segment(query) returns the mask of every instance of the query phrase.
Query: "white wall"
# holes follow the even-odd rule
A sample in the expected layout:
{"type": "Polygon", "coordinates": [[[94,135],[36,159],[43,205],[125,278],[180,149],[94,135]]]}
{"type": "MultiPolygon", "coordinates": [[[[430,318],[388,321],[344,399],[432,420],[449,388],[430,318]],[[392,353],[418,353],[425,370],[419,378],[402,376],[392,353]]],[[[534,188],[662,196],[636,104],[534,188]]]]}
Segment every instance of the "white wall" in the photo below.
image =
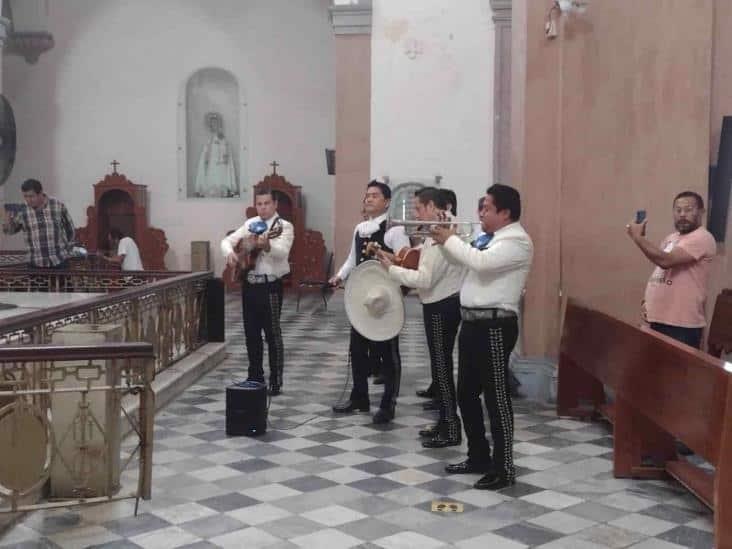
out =
{"type": "MultiPolygon", "coordinates": [[[[326,175],[324,148],[334,146],[335,58],[333,32],[328,17],[328,0],[105,0],[66,0],[51,4],[49,27],[57,44],[33,66],[17,57],[4,58],[4,92],[14,107],[18,129],[17,163],[4,189],[7,201],[20,201],[19,184],[28,177],[38,177],[50,192],[66,202],[77,225],[86,225],[86,207],[93,202],[92,186],[111,170],[109,163],[114,158],[121,162],[119,171],[136,183],[148,185],[150,224],[165,230],[171,249],[165,259],[169,269],[190,268],[190,240],[210,240],[217,272],[223,267],[217,247],[226,230],[240,226],[246,207],[252,204],[251,186],[272,170],[268,163],[277,158],[280,173],[302,188],[307,205],[307,227],[322,231],[328,247],[332,244],[331,177],[326,175]],[[248,147],[246,193],[244,200],[178,200],[178,101],[180,88],[195,70],[209,66],[219,66],[235,74],[248,104],[246,136],[241,144],[248,147]]],[[[23,243],[16,238],[2,241],[3,248],[16,248],[23,243]]]]}
{"type": "Polygon", "coordinates": [[[458,197],[459,217],[476,217],[477,201],[491,182],[492,172],[494,29],[488,0],[462,0],[455,2],[440,0],[373,0],[372,58],[371,176],[388,175],[394,179],[443,177],[442,186],[453,189],[458,197]]]}

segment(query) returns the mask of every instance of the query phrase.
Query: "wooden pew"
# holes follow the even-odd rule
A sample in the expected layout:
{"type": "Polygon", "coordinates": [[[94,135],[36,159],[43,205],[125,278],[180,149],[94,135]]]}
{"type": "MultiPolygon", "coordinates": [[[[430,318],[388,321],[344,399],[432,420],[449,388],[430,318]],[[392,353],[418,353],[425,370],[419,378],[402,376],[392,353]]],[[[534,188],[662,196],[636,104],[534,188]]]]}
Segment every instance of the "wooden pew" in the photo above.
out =
{"type": "Polygon", "coordinates": [[[610,316],[586,308],[571,300],[567,306],[560,349],[558,399],[558,415],[587,415],[587,409],[599,410],[605,403],[604,384],[615,391],[614,438],[614,473],[615,477],[660,478],[670,474],[715,511],[715,547],[722,549],[732,548],[732,366],[703,352],[695,350],[659,333],[627,324],[610,316]],[[712,475],[677,457],[674,439],[679,440],[716,467],[716,474],[712,475]],[[654,465],[645,465],[650,457],[654,465]]]}
{"type": "Polygon", "coordinates": [[[708,336],[708,352],[714,356],[719,357],[724,353],[732,353],[732,289],[724,289],[717,298],[711,323],[708,336]]]}

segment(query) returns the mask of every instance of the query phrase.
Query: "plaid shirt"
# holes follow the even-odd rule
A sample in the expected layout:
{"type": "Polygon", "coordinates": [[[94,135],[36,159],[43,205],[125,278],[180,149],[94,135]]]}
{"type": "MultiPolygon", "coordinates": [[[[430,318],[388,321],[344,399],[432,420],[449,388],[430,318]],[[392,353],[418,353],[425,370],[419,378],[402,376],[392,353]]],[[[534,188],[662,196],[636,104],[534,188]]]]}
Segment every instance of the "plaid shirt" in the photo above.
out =
{"type": "Polygon", "coordinates": [[[7,234],[14,234],[22,230],[25,231],[30,256],[29,261],[32,267],[52,267],[61,264],[70,257],[75,233],[73,222],[64,204],[53,197],[47,197],[46,204],[38,209],[34,209],[26,205],[22,210],[3,227],[3,231],[7,234]]]}

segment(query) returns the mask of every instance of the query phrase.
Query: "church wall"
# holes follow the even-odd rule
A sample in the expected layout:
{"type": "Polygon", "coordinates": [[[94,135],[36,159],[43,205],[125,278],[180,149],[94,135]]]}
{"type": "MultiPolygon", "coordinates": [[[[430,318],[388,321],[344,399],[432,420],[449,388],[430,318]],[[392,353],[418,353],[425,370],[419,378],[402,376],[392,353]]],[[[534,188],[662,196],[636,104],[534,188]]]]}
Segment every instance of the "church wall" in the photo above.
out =
{"type": "Polygon", "coordinates": [[[559,289],[598,309],[630,322],[638,322],[641,297],[652,266],[625,234],[625,225],[639,208],[648,210],[648,237],[655,242],[673,230],[671,206],[674,195],[687,188],[706,196],[710,135],[709,127],[712,35],[712,0],[693,2],[663,0],[591,2],[585,16],[560,18],[558,38],[550,42],[543,35],[542,22],[552,2],[514,1],[514,15],[525,11],[523,55],[520,37],[514,31],[514,62],[522,65],[513,71],[523,77],[524,96],[523,115],[516,118],[522,133],[513,140],[522,147],[514,150],[516,173],[522,174],[527,221],[538,247],[556,248],[560,263],[537,262],[528,284],[526,340],[528,354],[556,355],[558,330],[542,330],[545,325],[558,326],[559,289]],[[546,187],[553,188],[560,201],[542,209],[546,187]]]}
{"type": "MultiPolygon", "coordinates": [[[[133,181],[148,186],[150,224],[166,231],[171,249],[165,259],[169,269],[190,268],[190,240],[209,240],[218,272],[222,267],[218,245],[225,232],[241,225],[246,207],[254,203],[250,187],[271,171],[270,162],[275,158],[281,165],[278,171],[302,188],[307,208],[307,227],[322,231],[329,249],[332,245],[332,176],[326,175],[324,149],[335,144],[335,50],[327,0],[218,0],[214,2],[187,0],[125,1],[69,0],[51,3],[49,25],[57,44],[33,66],[16,57],[5,57],[4,90],[16,110],[19,150],[16,165],[6,187],[6,201],[20,200],[19,184],[27,177],[38,177],[50,192],[66,202],[77,225],[86,225],[86,207],[93,202],[92,185],[109,172],[112,158],[121,162],[120,171],[133,181]],[[248,148],[244,199],[179,200],[179,98],[187,78],[201,67],[217,66],[231,72],[237,79],[246,108],[241,127],[242,145],[248,148]]],[[[3,248],[22,246],[22,240],[3,240],[3,248]]]]}
{"type": "Polygon", "coordinates": [[[394,184],[412,178],[428,182],[438,175],[443,176],[442,185],[457,192],[459,217],[477,220],[477,201],[492,180],[494,26],[489,1],[465,0],[452,4],[439,0],[373,0],[372,57],[371,167],[371,176],[378,177],[388,175],[394,184]]]}

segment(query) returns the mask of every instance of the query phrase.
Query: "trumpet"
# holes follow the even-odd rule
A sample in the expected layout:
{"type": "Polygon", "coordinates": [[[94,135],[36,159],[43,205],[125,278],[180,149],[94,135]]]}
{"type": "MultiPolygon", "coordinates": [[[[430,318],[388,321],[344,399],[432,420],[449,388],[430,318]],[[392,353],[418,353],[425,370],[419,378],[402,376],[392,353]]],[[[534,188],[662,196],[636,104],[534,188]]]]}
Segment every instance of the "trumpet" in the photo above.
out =
{"type": "Polygon", "coordinates": [[[453,220],[435,221],[422,221],[406,219],[392,218],[387,218],[387,227],[403,226],[408,237],[426,237],[430,236],[430,228],[433,226],[451,226],[455,228],[458,237],[465,240],[470,238],[475,233],[477,228],[480,227],[480,223],[453,220]]]}

